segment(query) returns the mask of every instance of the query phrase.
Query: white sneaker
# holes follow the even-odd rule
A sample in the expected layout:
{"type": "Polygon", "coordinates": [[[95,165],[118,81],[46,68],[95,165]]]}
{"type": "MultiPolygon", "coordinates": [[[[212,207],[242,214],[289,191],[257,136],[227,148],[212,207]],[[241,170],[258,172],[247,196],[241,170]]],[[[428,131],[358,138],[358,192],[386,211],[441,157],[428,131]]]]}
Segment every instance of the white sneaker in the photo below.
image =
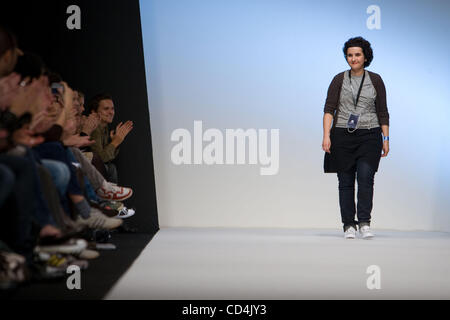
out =
{"type": "Polygon", "coordinates": [[[123,220],[115,218],[110,218],[104,215],[102,212],[95,208],[91,208],[90,215],[89,219],[83,219],[79,216],[77,222],[83,225],[92,229],[102,229],[111,230],[117,228],[123,224],[123,220]]]}
{"type": "Polygon", "coordinates": [[[118,186],[112,183],[105,181],[102,186],[101,188],[97,189],[96,194],[97,192],[97,196],[104,200],[115,201],[123,201],[131,197],[133,193],[133,190],[129,188],[123,187],[118,186]]]}
{"type": "Polygon", "coordinates": [[[135,214],[135,210],[131,209],[127,209],[126,207],[123,207],[119,212],[117,216],[114,218],[121,219],[125,219],[130,217],[134,215],[135,214]]]}
{"type": "Polygon", "coordinates": [[[51,253],[72,254],[78,254],[84,250],[86,249],[88,244],[86,240],[82,239],[70,239],[64,243],[56,245],[42,246],[36,246],[34,250],[38,253],[51,253]]]}
{"type": "Polygon", "coordinates": [[[374,236],[370,229],[370,226],[366,225],[363,226],[359,228],[359,232],[363,239],[372,239],[374,236]]]}
{"type": "Polygon", "coordinates": [[[354,227],[350,226],[345,232],[344,234],[344,238],[347,239],[355,239],[356,235],[356,229],[354,227]]]}

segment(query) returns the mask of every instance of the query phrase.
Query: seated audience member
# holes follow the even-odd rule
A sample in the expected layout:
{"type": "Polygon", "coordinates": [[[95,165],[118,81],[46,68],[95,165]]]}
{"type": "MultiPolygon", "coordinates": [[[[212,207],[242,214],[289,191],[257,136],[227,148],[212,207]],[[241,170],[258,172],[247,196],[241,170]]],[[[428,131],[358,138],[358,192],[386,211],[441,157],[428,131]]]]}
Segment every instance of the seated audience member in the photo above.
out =
{"type": "MultiPolygon", "coordinates": [[[[17,41],[13,35],[0,27],[0,122],[0,153],[7,147],[7,139],[10,133],[8,129],[3,126],[6,125],[6,120],[3,113],[9,105],[9,101],[8,97],[12,91],[18,88],[20,76],[12,72],[16,64],[17,58],[21,53],[17,46],[17,41]]],[[[0,208],[13,189],[15,178],[14,174],[8,166],[0,164],[0,208]]]]}
{"type": "Polygon", "coordinates": [[[105,179],[113,183],[118,183],[118,177],[117,170],[112,161],[116,158],[119,152],[119,147],[133,128],[133,121],[121,122],[117,125],[115,130],[110,131],[108,126],[113,122],[115,112],[113,100],[111,96],[107,94],[99,94],[93,98],[89,104],[89,108],[90,112],[98,115],[100,122],[98,128],[92,132],[91,137],[95,142],[91,147],[92,151],[98,155],[102,160],[106,170],[106,174],[105,179]]]}
{"type": "MultiPolygon", "coordinates": [[[[76,117],[77,111],[73,107],[73,91],[64,82],[60,82],[64,85],[63,96],[59,93],[54,93],[55,99],[51,106],[56,109],[55,121],[50,131],[55,131],[54,128],[59,128],[59,137],[53,137],[53,139],[42,144],[34,148],[34,149],[41,159],[49,159],[59,161],[65,163],[68,167],[70,171],[70,177],[67,192],[69,201],[75,207],[75,211],[84,219],[78,219],[79,223],[83,223],[92,228],[97,228],[114,229],[121,225],[121,221],[104,216],[98,209],[92,208],[87,200],[81,187],[78,178],[78,169],[74,164],[74,157],[69,147],[78,147],[91,144],[88,137],[82,137],[76,134],[76,117]]],[[[68,206],[66,205],[66,211],[68,211],[68,206]]]]}
{"type": "MultiPolygon", "coordinates": [[[[122,219],[127,218],[134,215],[134,210],[128,209],[121,204],[115,202],[125,200],[129,198],[133,195],[133,191],[129,188],[121,187],[107,181],[105,179],[85,155],[80,148],[72,147],[70,149],[74,157],[72,161],[80,164],[80,168],[86,178],[85,185],[88,199],[92,201],[90,205],[100,204],[101,208],[111,208],[109,214],[113,214],[113,211],[116,211],[116,216],[122,219]]],[[[83,94],[77,90],[77,99],[74,99],[74,108],[77,110],[75,122],[77,123],[77,133],[81,136],[86,136],[97,128],[99,121],[97,113],[92,113],[87,117],[83,116],[84,107],[83,94]]]]}
{"type": "MultiPolygon", "coordinates": [[[[88,192],[89,199],[98,203],[100,202],[106,206],[120,208],[119,212],[122,211],[121,218],[131,216],[123,213],[128,210],[121,205],[110,202],[123,201],[131,197],[133,193],[132,189],[118,186],[105,180],[98,170],[92,164],[81,150],[81,148],[73,147],[70,149],[75,157],[74,162],[78,162],[83,173],[86,177],[86,188],[88,192]]],[[[96,129],[99,123],[99,119],[97,113],[92,113],[87,117],[83,116],[84,106],[83,94],[78,91],[77,100],[74,100],[74,106],[78,111],[76,115],[77,131],[81,136],[86,136],[96,129]]]]}
{"type": "Polygon", "coordinates": [[[0,237],[11,249],[25,257],[28,264],[32,264],[32,253],[37,240],[35,231],[37,226],[39,236],[43,237],[60,235],[60,231],[53,226],[53,222],[48,208],[39,191],[39,182],[35,164],[29,156],[31,154],[29,148],[43,141],[42,137],[35,137],[27,127],[33,116],[41,112],[45,105],[50,101],[47,93],[48,85],[48,80],[40,68],[33,70],[25,77],[11,72],[17,67],[17,59],[12,59],[6,52],[19,52],[14,41],[7,41],[14,38],[11,34],[5,35],[6,31],[0,28],[0,63],[1,67],[0,90],[1,94],[0,127],[1,134],[0,143],[0,164],[7,170],[11,185],[6,186],[0,185],[1,190],[7,187],[6,197],[0,207],[2,222],[0,226],[0,237]],[[27,147],[17,148],[18,143],[27,147]],[[10,77],[7,83],[3,80],[10,77]]]}
{"type": "Polygon", "coordinates": [[[77,132],[82,136],[91,136],[92,132],[99,126],[100,122],[99,117],[97,113],[92,113],[88,116],[82,115],[85,111],[84,100],[84,95],[81,91],[77,91],[77,102],[76,100],[75,105],[78,111],[77,116],[77,132]]]}
{"type": "MultiPolygon", "coordinates": [[[[73,90],[59,78],[49,73],[40,57],[20,51],[14,36],[0,26],[0,216],[2,220],[0,224],[0,290],[11,288],[24,281],[62,278],[67,276],[66,270],[69,265],[77,265],[83,269],[87,268],[87,259],[97,258],[100,253],[86,248],[100,248],[95,242],[107,241],[108,231],[121,226],[124,219],[134,215],[134,210],[126,208],[119,202],[132,196],[132,190],[109,182],[96,170],[80,149],[92,145],[90,135],[103,123],[100,119],[101,113],[94,112],[88,117],[81,116],[84,110],[84,94],[73,90]],[[110,210],[104,203],[121,205],[121,209],[110,210]],[[74,239],[75,234],[86,239],[74,239]],[[53,87],[56,82],[60,87],[53,87]]],[[[132,129],[132,122],[119,125],[109,137],[116,149],[132,129]]]]}

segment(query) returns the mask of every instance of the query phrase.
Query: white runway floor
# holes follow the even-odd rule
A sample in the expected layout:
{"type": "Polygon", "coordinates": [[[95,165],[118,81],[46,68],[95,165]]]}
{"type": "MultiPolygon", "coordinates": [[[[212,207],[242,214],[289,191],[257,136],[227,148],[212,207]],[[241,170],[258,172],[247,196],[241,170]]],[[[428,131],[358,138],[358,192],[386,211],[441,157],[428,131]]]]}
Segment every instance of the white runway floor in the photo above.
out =
{"type": "Polygon", "coordinates": [[[376,237],[372,240],[344,240],[341,230],[246,229],[220,229],[171,228],[160,230],[128,271],[108,294],[106,299],[191,300],[235,300],[360,299],[450,299],[450,233],[374,230],[376,237]],[[372,275],[365,272],[371,264],[379,267],[381,289],[368,290],[366,281],[372,275]]]}

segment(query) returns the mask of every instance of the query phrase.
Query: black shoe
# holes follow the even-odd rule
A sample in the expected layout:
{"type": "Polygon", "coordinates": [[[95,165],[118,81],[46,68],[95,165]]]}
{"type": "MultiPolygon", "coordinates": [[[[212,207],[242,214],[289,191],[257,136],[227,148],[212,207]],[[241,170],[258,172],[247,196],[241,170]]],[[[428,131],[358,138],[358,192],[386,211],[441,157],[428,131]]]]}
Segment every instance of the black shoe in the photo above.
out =
{"type": "Polygon", "coordinates": [[[116,229],[118,233],[137,233],[138,231],[138,229],[136,228],[134,228],[127,226],[124,222],[120,227],[116,229]]]}

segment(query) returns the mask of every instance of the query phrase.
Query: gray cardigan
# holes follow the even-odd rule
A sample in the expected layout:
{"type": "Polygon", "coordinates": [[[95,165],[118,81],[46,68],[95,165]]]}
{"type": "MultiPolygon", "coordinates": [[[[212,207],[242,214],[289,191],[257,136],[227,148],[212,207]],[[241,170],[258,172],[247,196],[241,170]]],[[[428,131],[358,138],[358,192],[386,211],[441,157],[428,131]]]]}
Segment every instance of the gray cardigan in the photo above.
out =
{"type": "MultiPolygon", "coordinates": [[[[380,125],[389,125],[389,115],[387,107],[386,98],[386,90],[381,76],[375,73],[368,71],[370,78],[375,89],[377,93],[375,104],[377,114],[380,125]]],[[[334,119],[333,128],[336,124],[340,95],[344,77],[344,71],[335,76],[332,81],[329,87],[325,104],[324,111],[325,113],[329,113],[333,115],[334,119]]]]}

